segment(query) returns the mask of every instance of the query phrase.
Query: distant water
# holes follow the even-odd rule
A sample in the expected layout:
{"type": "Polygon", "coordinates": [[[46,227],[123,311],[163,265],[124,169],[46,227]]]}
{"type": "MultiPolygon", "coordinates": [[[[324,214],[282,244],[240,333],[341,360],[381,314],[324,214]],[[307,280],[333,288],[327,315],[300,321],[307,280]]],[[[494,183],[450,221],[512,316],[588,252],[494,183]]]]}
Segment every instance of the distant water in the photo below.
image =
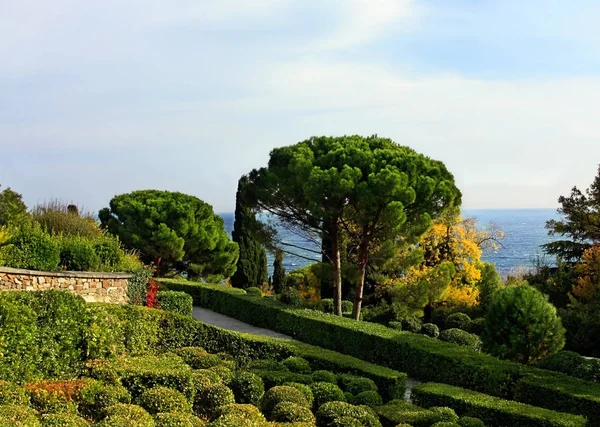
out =
{"type": "MultiPolygon", "coordinates": [[[[495,263],[500,274],[504,276],[522,267],[529,268],[533,266],[537,258],[544,255],[539,245],[552,241],[552,237],[548,235],[545,226],[546,221],[557,218],[556,210],[550,209],[525,209],[521,210],[463,210],[463,218],[475,218],[480,228],[485,228],[492,222],[498,225],[505,234],[505,238],[501,241],[504,247],[495,252],[482,255],[483,260],[495,263]]],[[[285,254],[284,259],[284,266],[288,272],[312,262],[300,257],[296,257],[285,254]]],[[[284,230],[280,230],[284,241],[309,249],[314,249],[313,244],[289,233],[284,230]]],[[[221,213],[227,231],[230,235],[233,228],[234,213],[221,213]]],[[[308,258],[318,261],[319,257],[309,251],[293,250],[308,258]]],[[[272,271],[273,257],[267,253],[270,275],[272,271]]]]}

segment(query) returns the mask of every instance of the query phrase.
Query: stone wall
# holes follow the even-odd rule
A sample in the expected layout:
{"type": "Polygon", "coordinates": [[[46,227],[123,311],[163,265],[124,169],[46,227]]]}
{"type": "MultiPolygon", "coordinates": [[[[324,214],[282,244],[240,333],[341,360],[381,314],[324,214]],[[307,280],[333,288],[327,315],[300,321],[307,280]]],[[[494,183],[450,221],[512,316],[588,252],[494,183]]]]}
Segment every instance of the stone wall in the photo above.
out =
{"type": "Polygon", "coordinates": [[[128,303],[127,291],[128,279],[132,276],[124,273],[69,272],[46,272],[0,267],[0,291],[10,291],[23,290],[27,291],[42,290],[65,290],[81,296],[88,302],[104,302],[120,304],[128,303]]]}

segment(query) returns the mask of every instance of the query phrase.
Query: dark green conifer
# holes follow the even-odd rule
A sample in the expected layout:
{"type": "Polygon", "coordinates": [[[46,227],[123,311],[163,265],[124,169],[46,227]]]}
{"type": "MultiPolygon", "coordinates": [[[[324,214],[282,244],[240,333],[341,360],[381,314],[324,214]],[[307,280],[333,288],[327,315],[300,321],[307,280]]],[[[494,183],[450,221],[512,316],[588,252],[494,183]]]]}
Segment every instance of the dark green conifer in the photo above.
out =
{"type": "Polygon", "coordinates": [[[274,267],[272,282],[272,286],[275,293],[279,293],[283,290],[285,282],[285,278],[286,274],[285,269],[283,265],[283,251],[277,250],[275,257],[275,260],[273,265],[274,267]]]}

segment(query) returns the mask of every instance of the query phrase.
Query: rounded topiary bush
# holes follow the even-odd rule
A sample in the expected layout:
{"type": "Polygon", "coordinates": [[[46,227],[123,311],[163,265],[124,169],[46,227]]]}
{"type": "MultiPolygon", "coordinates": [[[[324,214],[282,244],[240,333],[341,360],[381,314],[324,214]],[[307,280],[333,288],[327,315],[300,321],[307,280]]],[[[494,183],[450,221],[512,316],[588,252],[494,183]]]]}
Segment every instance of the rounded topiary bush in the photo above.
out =
{"type": "Polygon", "coordinates": [[[257,360],[253,361],[248,364],[247,369],[251,370],[262,371],[282,371],[289,372],[288,368],[282,364],[274,360],[268,359],[257,360]]]}
{"type": "Polygon", "coordinates": [[[457,313],[453,313],[448,316],[445,321],[445,329],[461,329],[465,331],[469,331],[472,321],[472,319],[468,315],[464,313],[459,312],[457,313]]]}
{"type": "Polygon", "coordinates": [[[292,402],[305,407],[309,406],[308,402],[303,393],[295,387],[285,386],[277,386],[268,390],[263,397],[260,404],[261,411],[267,416],[271,416],[273,408],[279,403],[284,402],[292,402]]]}
{"type": "Polygon", "coordinates": [[[456,423],[452,422],[440,421],[440,422],[433,423],[431,427],[460,427],[460,425],[456,423]]]}
{"type": "Polygon", "coordinates": [[[26,393],[24,388],[16,384],[6,381],[0,381],[0,405],[29,405],[29,398],[26,393]]]}
{"type": "Polygon", "coordinates": [[[291,372],[303,374],[310,374],[312,370],[309,362],[301,357],[296,357],[292,356],[282,361],[282,364],[288,368],[291,372]]]}
{"type": "Polygon", "coordinates": [[[195,369],[202,369],[206,366],[198,367],[196,360],[203,358],[209,354],[204,348],[200,347],[184,347],[176,349],[175,352],[184,362],[190,366],[195,369]]]}
{"type": "Polygon", "coordinates": [[[448,407],[429,407],[429,412],[433,414],[436,422],[451,422],[456,423],[459,419],[459,418],[453,409],[448,407]]]}
{"type": "Polygon", "coordinates": [[[471,348],[476,351],[480,351],[482,346],[481,339],[477,335],[471,334],[461,329],[446,329],[440,333],[439,338],[440,340],[452,343],[471,348]]]}
{"type": "Polygon", "coordinates": [[[334,300],[331,298],[326,298],[318,301],[315,306],[316,309],[322,311],[326,313],[333,313],[334,309],[334,300]]]}
{"type": "Polygon", "coordinates": [[[338,377],[338,383],[343,390],[351,393],[356,396],[358,394],[364,391],[377,391],[378,388],[374,381],[368,378],[349,374],[340,374],[338,377]]]}
{"type": "Polygon", "coordinates": [[[334,419],[328,426],[329,427],[363,427],[363,424],[357,419],[353,418],[349,416],[342,416],[342,417],[334,419]]]}
{"type": "Polygon", "coordinates": [[[193,408],[196,413],[202,416],[206,416],[211,417],[216,409],[221,406],[235,403],[235,397],[232,391],[225,385],[219,383],[215,384],[212,384],[205,388],[197,391],[194,400],[193,408]]]}
{"type": "Polygon", "coordinates": [[[334,425],[333,423],[342,418],[347,424],[336,424],[340,426],[354,426],[349,419],[353,419],[359,422],[364,427],[381,427],[381,423],[371,411],[364,407],[352,405],[345,402],[336,401],[326,403],[321,406],[316,413],[317,427],[328,427],[334,425]]]}
{"type": "Polygon", "coordinates": [[[44,414],[41,418],[41,423],[43,427],[89,427],[90,424],[84,419],[74,414],[44,414]]]}
{"type": "Polygon", "coordinates": [[[530,364],[561,350],[565,343],[565,330],[554,306],[548,302],[548,298],[535,288],[525,283],[519,285],[505,287],[495,292],[485,317],[485,327],[482,337],[484,350],[499,357],[530,364]]]}
{"type": "Polygon", "coordinates": [[[265,392],[263,380],[256,374],[249,372],[241,371],[243,372],[238,372],[231,382],[230,387],[235,396],[236,402],[243,404],[249,403],[257,406],[265,392]]]}
{"type": "Polygon", "coordinates": [[[246,293],[249,295],[257,297],[262,297],[262,292],[260,288],[256,287],[250,287],[246,289],[246,293]]]}
{"type": "Polygon", "coordinates": [[[220,382],[228,386],[230,385],[231,381],[233,381],[235,374],[231,368],[221,365],[217,365],[207,369],[213,372],[220,378],[220,382]]]}
{"type": "Polygon", "coordinates": [[[473,319],[470,325],[468,332],[475,334],[479,336],[482,334],[485,327],[485,318],[483,317],[478,317],[480,318],[473,319]]]}
{"type": "Polygon", "coordinates": [[[317,409],[323,404],[328,402],[337,401],[344,402],[345,400],[344,392],[336,385],[330,383],[324,382],[318,382],[310,385],[310,387],[314,397],[313,408],[317,409]]]}
{"type": "Polygon", "coordinates": [[[337,384],[337,377],[333,372],[325,370],[318,370],[313,372],[311,376],[313,377],[314,382],[327,382],[338,385],[337,384]]]}
{"type": "Polygon", "coordinates": [[[124,416],[115,415],[109,416],[100,422],[95,424],[95,426],[100,427],[133,427],[131,426],[140,427],[155,427],[154,421],[150,415],[147,415],[148,418],[145,417],[141,418],[129,418],[124,416]]]}
{"type": "Polygon", "coordinates": [[[173,412],[192,413],[192,407],[188,402],[185,395],[179,391],[164,387],[154,387],[144,391],[139,398],[139,402],[142,407],[146,409],[149,413],[153,414],[165,412],[173,412]]]}
{"type": "Polygon", "coordinates": [[[230,416],[234,416],[243,418],[259,422],[265,422],[266,420],[263,414],[259,410],[256,406],[249,404],[229,404],[217,408],[213,415],[215,419],[222,417],[230,416]]]}
{"type": "Polygon", "coordinates": [[[344,392],[345,401],[348,403],[354,404],[354,396],[353,394],[348,392],[344,392]]]}
{"type": "Polygon", "coordinates": [[[161,291],[157,293],[157,298],[159,306],[162,310],[168,311],[182,315],[192,317],[193,305],[193,300],[192,296],[185,292],[175,291],[161,291]]]}
{"type": "Polygon", "coordinates": [[[374,408],[383,405],[383,400],[381,396],[377,392],[372,390],[367,390],[369,391],[364,391],[354,396],[352,403],[356,405],[365,405],[374,408]]]}
{"type": "Polygon", "coordinates": [[[42,426],[37,416],[37,411],[30,407],[22,405],[0,405],[0,426],[3,427],[24,426],[31,427],[35,427],[42,426]]]}
{"type": "Polygon", "coordinates": [[[402,322],[395,321],[392,321],[388,322],[388,327],[393,328],[391,329],[401,330],[403,329],[402,324],[402,322]]]}
{"type": "Polygon", "coordinates": [[[42,413],[46,413],[77,414],[77,408],[73,401],[63,393],[50,391],[44,388],[36,388],[35,384],[28,384],[27,387],[31,402],[31,406],[42,413]]]}
{"type": "Polygon", "coordinates": [[[80,391],[80,399],[78,409],[80,413],[86,417],[92,418],[95,420],[99,420],[103,418],[105,414],[105,409],[110,406],[120,403],[128,404],[131,403],[131,395],[127,389],[120,385],[105,385],[98,381],[80,391]]]}
{"type": "Polygon", "coordinates": [[[584,360],[584,362],[576,368],[575,368],[573,372],[573,376],[590,381],[600,382],[600,360],[596,359],[592,359],[590,360],[584,360]]]}
{"type": "Polygon", "coordinates": [[[314,397],[312,392],[309,386],[305,384],[290,382],[286,383],[282,385],[293,387],[297,389],[301,392],[302,392],[306,399],[308,403],[308,407],[312,407],[314,401],[314,397]]]}
{"type": "Polygon", "coordinates": [[[271,418],[277,422],[302,422],[315,423],[315,417],[309,408],[296,404],[296,403],[284,401],[275,405],[271,412],[271,418]]]}
{"type": "Polygon", "coordinates": [[[196,389],[203,386],[207,384],[218,383],[222,383],[222,379],[215,371],[207,369],[201,369],[199,370],[194,370],[192,373],[192,381],[194,384],[196,389]]]}
{"type": "Polygon", "coordinates": [[[402,329],[406,331],[416,333],[420,333],[422,325],[422,324],[421,320],[414,318],[407,318],[409,319],[404,319],[402,322],[402,329]]]}
{"type": "Polygon", "coordinates": [[[466,417],[461,417],[457,422],[458,425],[462,427],[486,427],[484,422],[478,418],[470,417],[468,417],[464,416],[466,417]]]}
{"type": "Polygon", "coordinates": [[[298,290],[294,288],[288,288],[281,293],[279,297],[279,301],[284,304],[294,307],[301,307],[306,305],[306,301],[304,297],[300,294],[298,290]]]}
{"type": "Polygon", "coordinates": [[[106,415],[109,417],[113,416],[117,416],[136,420],[139,419],[144,419],[148,417],[152,419],[149,413],[142,407],[137,405],[129,404],[116,404],[106,408],[106,415]]]}
{"type": "Polygon", "coordinates": [[[426,323],[422,325],[421,332],[423,334],[433,338],[437,338],[439,336],[440,332],[438,326],[432,323],[426,323]]]}
{"type": "Polygon", "coordinates": [[[536,366],[540,368],[564,373],[568,375],[572,375],[576,368],[580,366],[585,360],[582,356],[575,352],[569,351],[560,351],[557,353],[549,356],[539,361],[536,366]]]}
{"type": "Polygon", "coordinates": [[[351,314],[353,310],[353,302],[351,301],[343,300],[342,303],[342,313],[345,314],[351,314]]]}
{"type": "Polygon", "coordinates": [[[156,427],[205,427],[206,423],[199,418],[193,415],[185,413],[160,413],[155,415],[154,419],[156,427]]]}

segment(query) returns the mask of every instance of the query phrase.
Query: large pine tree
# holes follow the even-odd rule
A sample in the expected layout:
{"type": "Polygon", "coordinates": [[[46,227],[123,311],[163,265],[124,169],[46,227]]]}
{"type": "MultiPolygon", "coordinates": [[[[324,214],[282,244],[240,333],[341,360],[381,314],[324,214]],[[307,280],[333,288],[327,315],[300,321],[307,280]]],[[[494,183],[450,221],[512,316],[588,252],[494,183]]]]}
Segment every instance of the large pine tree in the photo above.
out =
{"type": "Polygon", "coordinates": [[[252,237],[252,232],[255,228],[256,222],[255,214],[247,205],[244,201],[244,190],[247,183],[247,179],[245,176],[239,179],[236,197],[236,203],[234,227],[232,234],[232,240],[238,243],[240,250],[240,256],[237,265],[237,270],[231,278],[231,284],[235,287],[244,288],[260,286],[267,281],[267,262],[266,253],[263,247],[252,237]]]}

